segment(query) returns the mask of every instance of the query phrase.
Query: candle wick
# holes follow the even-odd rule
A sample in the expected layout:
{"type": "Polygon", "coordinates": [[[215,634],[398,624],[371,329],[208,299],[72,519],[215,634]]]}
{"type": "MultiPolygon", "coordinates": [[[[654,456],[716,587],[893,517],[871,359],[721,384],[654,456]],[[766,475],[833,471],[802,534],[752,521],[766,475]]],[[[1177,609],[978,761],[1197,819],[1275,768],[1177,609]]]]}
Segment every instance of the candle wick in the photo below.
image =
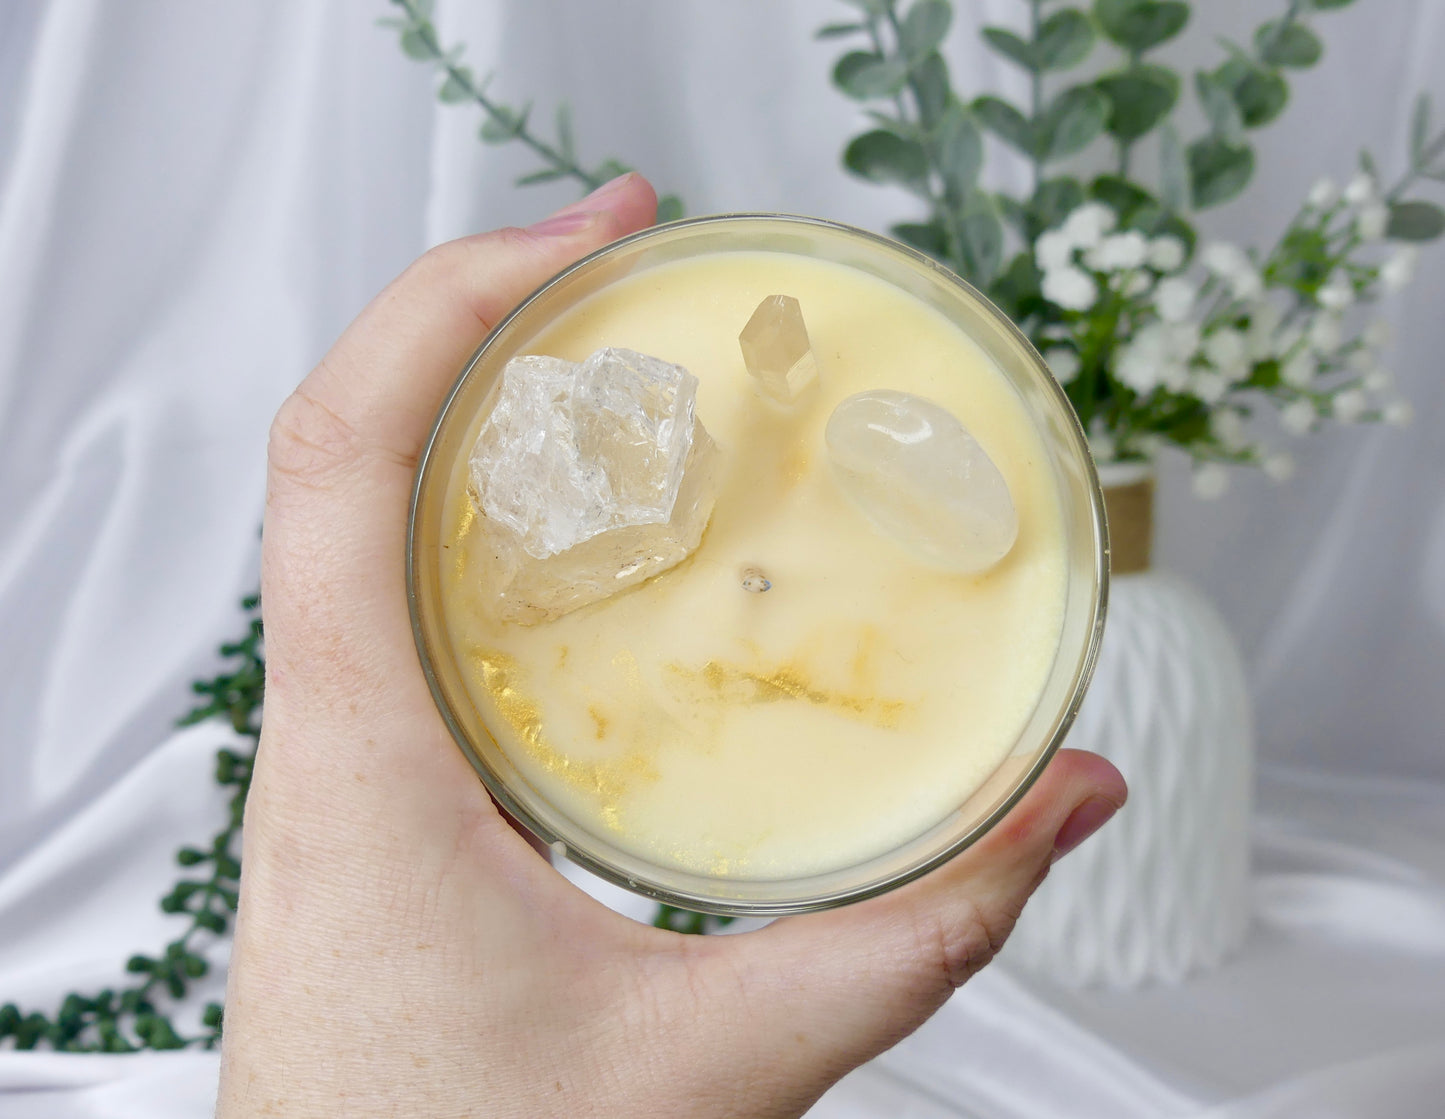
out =
{"type": "Polygon", "coordinates": [[[772,585],[771,581],[758,567],[749,567],[742,570],[741,586],[744,590],[753,593],[762,593],[768,591],[772,585]]]}

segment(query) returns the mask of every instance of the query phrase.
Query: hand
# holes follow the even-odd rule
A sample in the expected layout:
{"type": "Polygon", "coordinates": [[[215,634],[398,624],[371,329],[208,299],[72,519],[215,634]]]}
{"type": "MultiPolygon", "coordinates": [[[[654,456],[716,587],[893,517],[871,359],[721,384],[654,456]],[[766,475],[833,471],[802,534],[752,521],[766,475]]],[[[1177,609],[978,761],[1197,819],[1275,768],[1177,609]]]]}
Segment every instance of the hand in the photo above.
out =
{"type": "Polygon", "coordinates": [[[417,662],[407,612],[403,566],[406,513],[416,460],[447,387],[484,335],[521,297],[571,260],[653,221],[656,198],[645,180],[630,174],[529,230],[511,229],[452,242],[426,254],[370,305],[282,408],[272,429],[262,579],[268,662],[265,723],[246,815],[242,896],[228,993],[219,1116],[311,1116],[798,1116],[841,1075],[911,1033],[996,952],[1053,858],[1097,828],[1125,799],[1123,780],[1105,760],[1064,750],[1017,808],[981,842],[923,880],[874,900],[728,937],[687,937],[644,927],[611,912],[566,882],[499,814],[441,723],[417,662]]]}

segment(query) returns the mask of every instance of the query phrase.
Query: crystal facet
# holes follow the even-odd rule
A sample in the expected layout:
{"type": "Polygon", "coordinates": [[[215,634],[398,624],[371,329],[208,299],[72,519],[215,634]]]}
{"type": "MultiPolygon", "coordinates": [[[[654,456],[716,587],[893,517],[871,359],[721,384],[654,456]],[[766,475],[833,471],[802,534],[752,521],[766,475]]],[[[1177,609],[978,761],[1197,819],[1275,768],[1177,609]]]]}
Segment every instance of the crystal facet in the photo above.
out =
{"type": "Polygon", "coordinates": [[[927,564],[960,573],[978,574],[1000,561],[1012,547],[1018,532],[1018,516],[1003,476],[976,440],[952,414],[929,400],[899,391],[875,390],[851,396],[838,405],[827,423],[825,438],[834,473],[842,489],[878,530],[899,542],[927,564]]]}
{"type": "Polygon", "coordinates": [[[795,298],[785,295],[771,295],[758,306],[739,336],[739,342],[748,371],[763,394],[781,403],[791,404],[817,382],[816,364],[799,304],[795,298]]]}
{"type": "Polygon", "coordinates": [[[494,406],[482,426],[469,463],[472,492],[493,561],[486,565],[488,600],[498,618],[530,624],[545,621],[604,598],[673,567],[697,548],[713,507],[715,445],[695,415],[697,380],[684,368],[631,350],[608,348],[597,351],[579,365],[550,357],[528,355],[511,360],[503,371],[494,406]]]}

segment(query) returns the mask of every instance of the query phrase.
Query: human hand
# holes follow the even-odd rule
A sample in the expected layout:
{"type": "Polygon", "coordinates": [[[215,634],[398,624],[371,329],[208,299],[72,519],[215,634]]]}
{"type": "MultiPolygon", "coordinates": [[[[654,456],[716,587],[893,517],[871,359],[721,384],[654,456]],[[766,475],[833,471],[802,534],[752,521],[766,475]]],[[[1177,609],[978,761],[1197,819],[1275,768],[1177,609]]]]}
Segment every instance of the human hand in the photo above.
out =
{"type": "Polygon", "coordinates": [[[412,645],[403,574],[406,513],[418,456],[446,389],[489,329],[529,291],[571,260],[653,221],[655,197],[644,179],[631,174],[537,226],[462,239],[427,253],[365,310],[279,412],[272,434],[262,563],[267,662],[266,718],[246,812],[242,896],[229,984],[219,1115],[490,1116],[799,1116],[841,1075],[911,1033],[996,952],[1053,858],[1097,828],[1125,799],[1122,778],[1100,757],[1063,750],[1017,807],[979,843],[924,879],[876,899],[729,937],[686,937],[641,926],[609,911],[564,880],[507,822],[486,795],[437,714],[412,645]]]}

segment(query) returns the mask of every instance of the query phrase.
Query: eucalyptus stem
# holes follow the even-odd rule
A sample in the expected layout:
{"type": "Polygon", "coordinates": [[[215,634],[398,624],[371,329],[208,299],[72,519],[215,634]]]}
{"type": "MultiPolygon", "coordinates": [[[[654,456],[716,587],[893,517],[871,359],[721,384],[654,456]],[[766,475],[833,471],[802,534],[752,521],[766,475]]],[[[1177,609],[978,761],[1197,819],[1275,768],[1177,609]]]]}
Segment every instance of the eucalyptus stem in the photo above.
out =
{"type": "MultiPolygon", "coordinates": [[[[1030,120],[1036,130],[1043,114],[1043,90],[1041,69],[1035,68],[1030,71],[1030,120]]],[[[1036,135],[1031,158],[1033,192],[1037,192],[1043,180],[1043,162],[1036,135]]],[[[1041,0],[1030,0],[1030,14],[1031,39],[1035,42],[1039,40],[1041,28],[1041,0]]]]}

